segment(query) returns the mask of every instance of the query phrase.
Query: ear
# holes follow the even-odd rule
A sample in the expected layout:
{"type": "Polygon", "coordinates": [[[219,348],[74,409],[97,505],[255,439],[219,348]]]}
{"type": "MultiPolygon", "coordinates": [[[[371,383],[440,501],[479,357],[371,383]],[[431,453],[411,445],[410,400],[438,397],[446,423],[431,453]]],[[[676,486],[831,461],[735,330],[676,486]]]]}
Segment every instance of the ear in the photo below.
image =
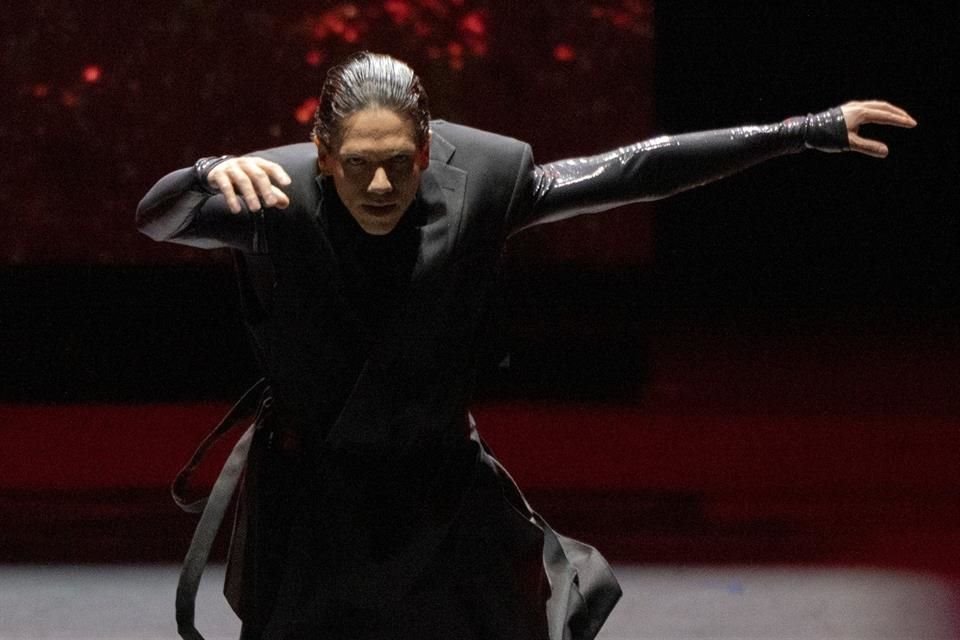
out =
{"type": "Polygon", "coordinates": [[[319,173],[325,176],[329,176],[333,175],[334,166],[335,160],[333,156],[329,151],[327,147],[320,139],[315,137],[313,140],[317,148],[318,153],[317,160],[318,169],[319,173]]]}
{"type": "Polygon", "coordinates": [[[427,169],[429,165],[431,140],[432,140],[432,134],[428,131],[427,137],[424,143],[417,151],[416,158],[416,162],[420,170],[422,171],[427,169]]]}

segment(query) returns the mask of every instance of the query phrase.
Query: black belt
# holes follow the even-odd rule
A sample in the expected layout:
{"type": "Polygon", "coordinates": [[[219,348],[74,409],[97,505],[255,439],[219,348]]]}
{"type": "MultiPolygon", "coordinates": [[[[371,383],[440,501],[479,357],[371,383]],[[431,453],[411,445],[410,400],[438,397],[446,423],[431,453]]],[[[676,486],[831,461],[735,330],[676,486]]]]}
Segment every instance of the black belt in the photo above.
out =
{"type": "Polygon", "coordinates": [[[270,403],[270,390],[265,378],[261,378],[240,398],[214,430],[205,437],[189,461],[177,475],[171,487],[172,498],[182,510],[192,513],[202,513],[194,533],[180,573],[176,597],[176,618],[179,635],[185,640],[205,640],[195,626],[195,606],[198,587],[213,544],[237,485],[245,467],[250,446],[255,431],[261,427],[264,414],[270,403]],[[255,418],[235,445],[207,497],[189,501],[183,497],[192,475],[215,443],[238,425],[244,417],[251,413],[255,405],[257,409],[255,418]]]}

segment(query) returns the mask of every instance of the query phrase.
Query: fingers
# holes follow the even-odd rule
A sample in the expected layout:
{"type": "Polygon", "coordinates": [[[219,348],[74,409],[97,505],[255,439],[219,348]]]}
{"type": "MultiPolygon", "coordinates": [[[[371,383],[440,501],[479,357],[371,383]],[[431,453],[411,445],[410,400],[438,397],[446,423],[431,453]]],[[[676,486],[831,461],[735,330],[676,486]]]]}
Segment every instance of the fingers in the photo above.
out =
{"type": "Polygon", "coordinates": [[[861,124],[878,124],[895,126],[907,128],[915,127],[917,123],[906,111],[885,103],[868,103],[863,112],[861,124]]]}
{"type": "Polygon", "coordinates": [[[863,124],[877,124],[911,128],[917,125],[916,120],[903,109],[884,101],[863,101],[861,102],[851,102],[843,105],[842,109],[849,128],[855,129],[863,124]]]}
{"type": "Polygon", "coordinates": [[[270,205],[275,208],[286,209],[290,203],[288,196],[276,186],[271,186],[273,197],[274,195],[274,204],[270,205]]]}
{"type": "MultiPolygon", "coordinates": [[[[255,188],[253,180],[238,166],[239,162],[228,166],[225,171],[232,184],[246,204],[249,211],[257,211],[261,208],[258,193],[255,188]]],[[[239,210],[235,210],[231,207],[235,213],[239,213],[239,210]]]]}
{"type": "Polygon", "coordinates": [[[274,182],[285,187],[291,183],[291,179],[289,176],[279,164],[257,158],[254,158],[265,172],[270,175],[274,182]]]}
{"type": "Polygon", "coordinates": [[[232,184],[226,172],[220,169],[225,162],[211,171],[207,178],[208,183],[220,192],[224,197],[228,207],[233,213],[239,213],[242,209],[240,202],[235,192],[232,184]]]}
{"type": "Polygon", "coordinates": [[[877,101],[864,101],[862,104],[868,109],[874,110],[878,112],[892,114],[890,115],[898,116],[902,119],[910,121],[915,125],[916,121],[903,109],[884,101],[877,101]]]}
{"type": "Polygon", "coordinates": [[[243,210],[242,203],[246,204],[248,210],[255,212],[261,210],[261,202],[267,207],[286,208],[289,204],[289,198],[275,184],[285,186],[291,184],[291,179],[280,165],[260,158],[252,157],[241,157],[228,160],[215,167],[207,177],[208,182],[222,193],[229,208],[233,213],[239,213],[243,210]]]}
{"type": "Polygon", "coordinates": [[[881,158],[885,158],[889,153],[888,147],[880,141],[864,138],[855,133],[851,132],[848,136],[849,145],[851,150],[868,155],[872,157],[881,158]]]}

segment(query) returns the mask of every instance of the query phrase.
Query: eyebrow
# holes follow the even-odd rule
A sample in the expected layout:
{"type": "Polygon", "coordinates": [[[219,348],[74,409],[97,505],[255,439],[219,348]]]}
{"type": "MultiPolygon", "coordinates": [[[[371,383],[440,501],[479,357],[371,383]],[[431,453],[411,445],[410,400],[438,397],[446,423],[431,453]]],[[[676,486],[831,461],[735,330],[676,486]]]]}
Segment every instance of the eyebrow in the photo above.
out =
{"type": "Polygon", "coordinates": [[[378,157],[392,157],[400,155],[411,155],[416,152],[412,150],[393,150],[382,152],[374,152],[358,150],[359,151],[352,151],[340,152],[340,156],[362,156],[369,157],[373,156],[378,157]]]}

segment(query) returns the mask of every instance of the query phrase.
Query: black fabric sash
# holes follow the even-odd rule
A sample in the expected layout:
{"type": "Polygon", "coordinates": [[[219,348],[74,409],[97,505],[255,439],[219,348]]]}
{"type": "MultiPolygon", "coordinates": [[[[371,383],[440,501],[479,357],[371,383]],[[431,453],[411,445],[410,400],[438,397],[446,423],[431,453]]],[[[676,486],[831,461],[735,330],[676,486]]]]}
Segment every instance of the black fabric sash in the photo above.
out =
{"type": "Polygon", "coordinates": [[[198,588],[213,544],[245,466],[254,432],[261,427],[265,411],[269,409],[270,399],[270,389],[264,377],[247,390],[212,432],[205,437],[189,461],[177,475],[171,487],[171,492],[174,500],[180,508],[189,513],[202,513],[182,566],[176,594],[176,617],[179,635],[185,640],[205,640],[195,626],[195,604],[198,588]],[[249,415],[257,402],[256,417],[235,445],[223,467],[209,495],[189,502],[185,497],[186,490],[193,474],[213,445],[240,424],[243,418],[249,415]]]}

